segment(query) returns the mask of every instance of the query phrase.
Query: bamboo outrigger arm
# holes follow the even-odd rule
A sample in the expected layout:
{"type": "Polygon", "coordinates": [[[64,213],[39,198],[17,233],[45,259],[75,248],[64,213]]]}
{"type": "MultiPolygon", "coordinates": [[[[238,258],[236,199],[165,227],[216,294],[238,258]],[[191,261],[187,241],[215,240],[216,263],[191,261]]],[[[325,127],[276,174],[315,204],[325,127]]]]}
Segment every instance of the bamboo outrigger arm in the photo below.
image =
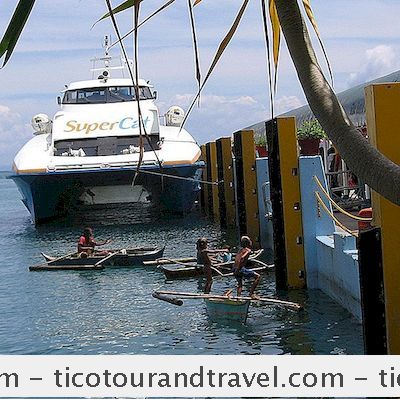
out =
{"type": "Polygon", "coordinates": [[[196,262],[196,258],[192,257],[188,258],[172,259],[170,259],[163,257],[165,258],[161,258],[154,261],[144,261],[143,264],[147,266],[156,266],[160,265],[177,264],[185,263],[196,262]]]}
{"type": "Polygon", "coordinates": [[[230,296],[222,295],[206,294],[182,292],[168,291],[159,290],[154,292],[153,296],[157,298],[158,297],[154,295],[171,296],[177,299],[220,299],[241,300],[248,301],[261,302],[273,304],[280,306],[285,306],[293,309],[298,311],[303,309],[303,306],[299,303],[281,300],[275,298],[265,297],[255,297],[257,298],[238,296],[230,296]]]}

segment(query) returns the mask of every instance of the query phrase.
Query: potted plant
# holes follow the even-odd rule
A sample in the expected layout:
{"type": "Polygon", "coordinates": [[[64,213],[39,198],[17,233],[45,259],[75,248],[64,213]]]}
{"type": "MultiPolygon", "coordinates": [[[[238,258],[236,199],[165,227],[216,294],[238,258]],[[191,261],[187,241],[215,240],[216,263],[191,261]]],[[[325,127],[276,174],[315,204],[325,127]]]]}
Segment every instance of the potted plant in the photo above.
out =
{"type": "Polygon", "coordinates": [[[312,120],[303,122],[303,124],[298,128],[297,133],[297,137],[300,147],[300,155],[319,155],[319,144],[321,139],[328,138],[317,119],[312,120]]]}
{"type": "Polygon", "coordinates": [[[257,157],[266,157],[268,156],[267,143],[265,134],[256,134],[254,138],[255,144],[256,153],[257,157]]]}

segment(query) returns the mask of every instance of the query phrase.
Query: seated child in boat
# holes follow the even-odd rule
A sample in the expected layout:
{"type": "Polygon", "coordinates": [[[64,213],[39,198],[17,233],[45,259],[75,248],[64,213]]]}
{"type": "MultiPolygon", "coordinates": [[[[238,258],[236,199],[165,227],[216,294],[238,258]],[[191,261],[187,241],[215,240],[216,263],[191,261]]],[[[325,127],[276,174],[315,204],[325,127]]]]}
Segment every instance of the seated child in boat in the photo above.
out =
{"type": "MultiPolygon", "coordinates": [[[[88,227],[86,228],[85,228],[78,242],[78,253],[79,253],[81,257],[86,257],[94,253],[95,247],[105,245],[111,242],[111,240],[106,240],[103,242],[97,242],[94,240],[93,229],[88,227]]],[[[103,251],[98,255],[104,255],[108,254],[108,251],[103,251]]]]}
{"type": "Polygon", "coordinates": [[[213,280],[212,277],[212,265],[216,263],[215,255],[219,253],[224,253],[228,251],[228,249],[208,249],[208,243],[207,238],[203,237],[198,239],[196,244],[197,254],[197,263],[203,265],[203,269],[206,279],[206,283],[204,289],[204,293],[210,293],[213,280]]]}
{"type": "Polygon", "coordinates": [[[261,275],[246,267],[248,262],[249,257],[252,251],[252,243],[251,239],[247,236],[242,236],[240,244],[241,244],[241,248],[237,254],[235,258],[235,262],[233,268],[233,272],[238,284],[237,287],[237,296],[241,296],[243,287],[243,279],[254,278],[254,281],[250,289],[249,294],[252,297],[257,297],[254,293],[259,283],[261,275]]]}

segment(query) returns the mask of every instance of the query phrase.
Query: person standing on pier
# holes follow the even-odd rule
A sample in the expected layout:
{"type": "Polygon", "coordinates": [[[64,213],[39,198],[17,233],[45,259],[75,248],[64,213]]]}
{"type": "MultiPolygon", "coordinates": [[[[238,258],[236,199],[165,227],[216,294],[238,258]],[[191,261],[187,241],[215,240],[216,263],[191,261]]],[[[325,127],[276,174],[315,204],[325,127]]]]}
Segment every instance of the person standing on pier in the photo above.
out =
{"type": "Polygon", "coordinates": [[[242,236],[240,244],[241,244],[241,248],[235,257],[235,262],[233,268],[233,272],[238,284],[237,289],[237,296],[241,296],[243,288],[243,278],[254,278],[254,281],[250,289],[249,295],[254,298],[257,296],[254,293],[259,283],[261,275],[252,270],[247,268],[246,268],[249,257],[252,251],[252,243],[251,239],[247,236],[242,236]]]}
{"type": "Polygon", "coordinates": [[[208,243],[207,238],[203,237],[198,239],[196,244],[197,254],[197,263],[203,265],[203,271],[206,278],[206,281],[204,289],[204,294],[209,294],[211,290],[213,280],[212,275],[213,266],[216,262],[215,254],[221,253],[225,253],[229,251],[228,249],[208,249],[208,243]]]}

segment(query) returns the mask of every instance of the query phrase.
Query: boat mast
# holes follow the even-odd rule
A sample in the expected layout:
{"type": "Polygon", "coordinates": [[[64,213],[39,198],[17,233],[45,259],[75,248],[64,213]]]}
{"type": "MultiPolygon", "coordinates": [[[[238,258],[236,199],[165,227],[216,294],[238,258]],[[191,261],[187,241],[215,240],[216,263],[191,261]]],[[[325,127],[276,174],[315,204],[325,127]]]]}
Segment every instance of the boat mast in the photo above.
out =
{"type": "Polygon", "coordinates": [[[111,57],[109,55],[110,38],[109,35],[105,35],[103,44],[104,52],[104,58],[103,56],[104,64],[104,70],[103,75],[106,79],[109,75],[109,70],[111,57]],[[106,74],[104,73],[105,71],[106,73],[106,74]]]}

